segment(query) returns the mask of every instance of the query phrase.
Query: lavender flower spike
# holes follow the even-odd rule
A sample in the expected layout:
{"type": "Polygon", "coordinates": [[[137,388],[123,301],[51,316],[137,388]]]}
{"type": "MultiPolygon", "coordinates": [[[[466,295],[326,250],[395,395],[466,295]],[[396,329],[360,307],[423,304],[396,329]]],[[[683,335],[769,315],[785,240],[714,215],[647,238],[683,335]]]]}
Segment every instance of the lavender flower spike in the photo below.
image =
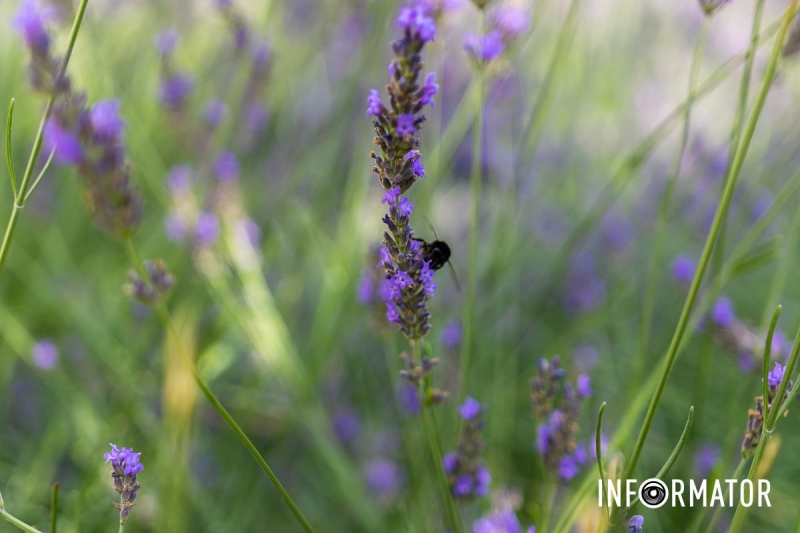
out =
{"type": "Polygon", "coordinates": [[[420,78],[422,69],[421,53],[426,43],[434,39],[436,28],[434,21],[419,7],[406,7],[400,10],[396,25],[403,30],[403,37],[393,42],[392,47],[395,57],[388,68],[392,78],[386,88],[389,95],[389,107],[384,106],[379,91],[372,89],[367,99],[367,116],[372,116],[376,136],[373,143],[380,147],[380,156],[373,152],[369,155],[376,161],[373,169],[385,191],[382,203],[387,204],[388,212],[383,219],[386,228],[383,241],[385,251],[382,264],[391,288],[386,315],[389,322],[398,323],[402,332],[411,340],[422,338],[430,328],[427,300],[434,295],[433,269],[423,257],[419,242],[414,240],[410,222],[413,206],[409,199],[402,196],[425,172],[420,160],[418,132],[426,118],[419,114],[425,105],[433,105],[433,97],[438,89],[433,72],[429,74],[421,88],[420,78]]]}
{"type": "Polygon", "coordinates": [[[131,448],[118,449],[115,444],[110,444],[112,450],[103,456],[106,463],[110,462],[113,470],[110,474],[114,482],[115,489],[120,495],[120,503],[113,504],[120,510],[120,524],[124,524],[129,516],[130,510],[135,504],[137,492],[141,485],[137,480],[137,474],[145,468],[140,462],[140,453],[134,453],[131,448]]]}

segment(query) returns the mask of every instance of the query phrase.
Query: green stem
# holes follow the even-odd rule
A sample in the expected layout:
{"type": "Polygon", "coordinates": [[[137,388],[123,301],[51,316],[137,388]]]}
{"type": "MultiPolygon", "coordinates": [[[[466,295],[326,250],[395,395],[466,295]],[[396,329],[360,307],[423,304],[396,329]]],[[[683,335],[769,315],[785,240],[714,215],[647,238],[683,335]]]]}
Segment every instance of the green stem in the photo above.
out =
{"type": "Polygon", "coordinates": [[[717,238],[732,198],[737,179],[754,133],[761,112],[772,83],[783,43],[796,10],[798,0],[793,0],[790,6],[785,13],[782,25],[772,51],[762,83],[753,108],[741,137],[741,142],[737,147],[726,181],[726,185],[703,249],[697,269],[694,276],[676,328],[665,358],[660,377],[624,476],[627,480],[632,477],[641,455],[667,382],[675,362],[677,353],[687,327],[690,315],[698,294],[701,281],[708,265],[717,238]]]}
{"type": "MultiPolygon", "coordinates": [[[[462,399],[466,392],[474,341],[474,330],[475,303],[477,288],[478,266],[479,209],[482,190],[482,155],[483,141],[482,137],[486,71],[483,63],[479,62],[475,73],[476,108],[473,122],[472,143],[472,157],[470,183],[471,194],[470,207],[469,269],[463,313],[463,336],[460,361],[460,375],[457,399],[462,399]]],[[[480,34],[484,34],[486,18],[485,10],[480,12],[480,34]]]]}
{"type": "MultiPolygon", "coordinates": [[[[183,349],[179,347],[180,354],[186,359],[195,381],[212,406],[223,419],[253,457],[274,486],[301,526],[308,533],[314,533],[313,529],[258,450],[246,434],[214,394],[200,375],[194,362],[183,349]]],[[[163,299],[154,306],[166,330],[175,340],[177,344],[181,346],[180,338],[173,324],[163,299]]],[[[143,268],[143,259],[141,254],[132,239],[128,236],[127,244],[132,259],[141,275],[147,276],[143,268]]]]}
{"type": "Polygon", "coordinates": [[[2,518],[18,528],[29,533],[42,533],[41,531],[23,522],[11,515],[0,506],[0,518],[2,518]]]}
{"type": "MultiPolygon", "coordinates": [[[[42,146],[44,126],[51,113],[55,102],[56,92],[54,91],[49,98],[44,112],[41,118],[37,132],[24,174],[14,199],[14,205],[11,212],[0,250],[0,276],[2,274],[19,217],[27,199],[27,190],[42,146]]],[[[64,75],[72,53],[88,2],[88,0],[82,0],[80,4],[74,20],[67,49],[56,80],[61,80],[64,75]]]]}
{"type": "Polygon", "coordinates": [[[124,523],[120,523],[120,525],[118,533],[124,533],[124,523]]]}
{"type": "MultiPolygon", "coordinates": [[[[721,505],[716,508],[709,524],[704,533],[713,533],[716,529],[716,525],[718,521],[721,516],[723,508],[721,505]]],[[[730,479],[738,479],[742,472],[746,463],[745,459],[741,459],[736,468],[730,479]]]]}
{"type": "MultiPolygon", "coordinates": [[[[441,442],[433,409],[433,405],[429,403],[429,379],[425,379],[425,383],[421,384],[420,397],[421,401],[423,428],[428,445],[432,461],[432,467],[436,473],[437,483],[440,489],[442,499],[448,524],[453,528],[453,533],[461,533],[463,529],[458,511],[455,504],[442,462],[443,454],[441,442]]],[[[420,364],[422,356],[421,340],[411,340],[412,356],[416,364],[420,364]]]]}
{"type": "Polygon", "coordinates": [[[57,527],[58,505],[58,493],[59,485],[57,481],[52,487],[51,512],[51,516],[50,533],[57,533],[57,527]]]}
{"type": "Polygon", "coordinates": [[[643,302],[640,331],[640,349],[636,361],[634,375],[637,381],[641,379],[648,356],[649,342],[657,291],[661,277],[657,274],[663,265],[663,253],[664,243],[668,229],[670,205],[680,173],[682,163],[688,142],[690,127],[691,115],[699,72],[707,39],[711,18],[705,17],[695,48],[689,74],[688,93],[682,116],[682,130],[675,156],[672,172],[668,178],[660,204],[658,215],[658,224],[654,249],[648,269],[648,281],[643,302]]]}

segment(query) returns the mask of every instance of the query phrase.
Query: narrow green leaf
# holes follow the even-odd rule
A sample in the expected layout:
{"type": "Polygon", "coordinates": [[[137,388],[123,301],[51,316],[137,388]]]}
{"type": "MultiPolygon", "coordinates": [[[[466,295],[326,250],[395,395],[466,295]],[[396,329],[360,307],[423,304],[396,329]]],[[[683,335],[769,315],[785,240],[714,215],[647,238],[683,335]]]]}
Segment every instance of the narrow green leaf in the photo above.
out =
{"type": "Polygon", "coordinates": [[[11,152],[11,134],[13,118],[13,111],[15,100],[12,98],[9,105],[7,117],[6,144],[6,152],[8,169],[15,200],[16,202],[18,193],[17,190],[16,179],[13,164],[13,160],[11,152]]]}

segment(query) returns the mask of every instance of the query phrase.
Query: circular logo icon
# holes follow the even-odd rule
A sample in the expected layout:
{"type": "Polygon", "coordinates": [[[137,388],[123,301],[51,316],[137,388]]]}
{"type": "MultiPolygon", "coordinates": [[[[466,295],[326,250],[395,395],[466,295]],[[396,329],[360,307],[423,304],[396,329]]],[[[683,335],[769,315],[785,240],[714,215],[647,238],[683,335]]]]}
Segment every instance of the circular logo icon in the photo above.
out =
{"type": "Polygon", "coordinates": [[[652,509],[661,507],[667,501],[668,489],[666,483],[656,478],[652,478],[644,481],[639,488],[639,499],[644,506],[652,509]]]}

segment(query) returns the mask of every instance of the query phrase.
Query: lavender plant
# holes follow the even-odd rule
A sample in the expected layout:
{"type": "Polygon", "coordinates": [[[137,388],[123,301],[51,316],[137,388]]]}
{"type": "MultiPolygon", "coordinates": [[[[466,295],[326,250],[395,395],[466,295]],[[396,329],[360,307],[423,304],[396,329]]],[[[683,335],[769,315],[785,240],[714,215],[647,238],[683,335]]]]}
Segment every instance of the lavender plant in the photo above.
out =
{"type": "Polygon", "coordinates": [[[132,448],[124,448],[118,449],[115,444],[111,444],[111,451],[104,454],[105,464],[110,462],[113,470],[110,474],[113,480],[115,489],[120,495],[120,503],[114,504],[120,513],[120,533],[124,531],[124,526],[136,501],[138,489],[143,485],[137,480],[137,474],[145,468],[140,462],[141,453],[135,453],[132,448]]]}

